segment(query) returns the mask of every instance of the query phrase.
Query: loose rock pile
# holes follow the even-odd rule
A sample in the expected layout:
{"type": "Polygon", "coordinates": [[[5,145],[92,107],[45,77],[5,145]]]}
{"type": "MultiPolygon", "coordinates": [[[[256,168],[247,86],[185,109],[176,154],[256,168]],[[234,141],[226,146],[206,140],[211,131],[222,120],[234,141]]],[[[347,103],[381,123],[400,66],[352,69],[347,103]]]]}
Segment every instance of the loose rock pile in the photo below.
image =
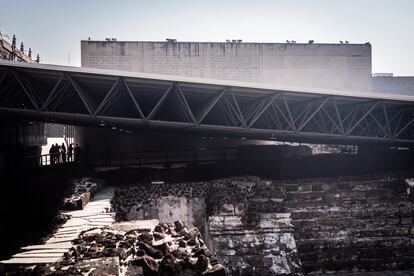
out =
{"type": "Polygon", "coordinates": [[[88,203],[90,199],[95,193],[101,189],[104,180],[94,179],[87,177],[83,177],[83,178],[71,180],[71,187],[66,196],[63,200],[62,206],[62,210],[78,210],[82,209],[88,203]]]}
{"type": "Polygon", "coordinates": [[[153,231],[148,231],[135,229],[127,231],[117,230],[109,228],[98,228],[82,232],[78,239],[74,240],[74,246],[69,253],[65,254],[64,260],[51,266],[37,266],[34,271],[35,275],[61,275],[65,274],[78,275],[94,275],[90,269],[81,269],[75,264],[85,260],[106,257],[119,257],[119,262],[121,274],[130,275],[205,275],[213,276],[219,275],[226,275],[226,269],[220,264],[205,244],[200,233],[197,228],[187,229],[183,222],[177,221],[173,223],[160,223],[156,225],[153,231]]]}

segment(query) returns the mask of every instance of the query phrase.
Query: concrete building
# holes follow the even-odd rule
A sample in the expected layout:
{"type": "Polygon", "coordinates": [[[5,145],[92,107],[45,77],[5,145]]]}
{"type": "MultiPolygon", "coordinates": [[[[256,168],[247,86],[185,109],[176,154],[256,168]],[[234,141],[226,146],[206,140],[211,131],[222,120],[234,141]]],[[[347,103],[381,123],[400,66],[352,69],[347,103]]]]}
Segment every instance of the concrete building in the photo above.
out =
{"type": "Polygon", "coordinates": [[[382,74],[373,74],[372,83],[373,91],[380,93],[394,94],[409,95],[414,95],[414,76],[395,76],[391,73],[386,74],[382,74]]]}
{"type": "Polygon", "coordinates": [[[371,44],[315,44],[310,42],[305,44],[293,43],[243,43],[239,40],[226,42],[180,42],[170,39],[165,42],[119,41],[109,39],[105,41],[81,41],[81,67],[124,70],[129,71],[218,79],[275,84],[279,86],[325,88],[367,91],[371,90],[371,44]]]}

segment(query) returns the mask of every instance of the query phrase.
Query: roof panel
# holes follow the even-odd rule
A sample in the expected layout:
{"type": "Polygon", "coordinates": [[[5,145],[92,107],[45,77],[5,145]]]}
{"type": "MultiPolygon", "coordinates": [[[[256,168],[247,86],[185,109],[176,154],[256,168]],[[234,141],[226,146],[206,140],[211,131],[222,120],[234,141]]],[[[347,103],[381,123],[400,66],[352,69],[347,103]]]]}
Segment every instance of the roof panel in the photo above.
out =
{"type": "Polygon", "coordinates": [[[0,67],[19,68],[32,71],[48,74],[67,72],[73,73],[77,76],[82,76],[82,78],[93,78],[112,79],[115,77],[123,77],[128,79],[128,82],[141,82],[159,84],[175,82],[188,87],[203,87],[212,89],[226,87],[231,87],[235,90],[261,94],[273,93],[277,91],[285,91],[291,94],[299,94],[303,97],[308,98],[307,94],[327,95],[349,97],[359,99],[363,98],[373,100],[386,100],[393,101],[414,102],[414,96],[387,94],[379,94],[371,92],[342,90],[309,88],[303,87],[283,87],[274,85],[259,83],[252,83],[210,79],[184,77],[178,76],[166,75],[142,73],[131,72],[112,70],[65,66],[44,64],[18,62],[4,61],[0,61],[0,67]]]}

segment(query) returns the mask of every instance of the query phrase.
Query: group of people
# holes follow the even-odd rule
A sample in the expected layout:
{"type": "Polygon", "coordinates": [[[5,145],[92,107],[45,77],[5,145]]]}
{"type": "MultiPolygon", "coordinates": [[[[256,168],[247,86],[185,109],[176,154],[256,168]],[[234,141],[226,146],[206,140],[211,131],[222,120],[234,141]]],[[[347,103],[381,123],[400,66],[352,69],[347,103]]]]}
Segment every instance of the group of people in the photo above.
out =
{"type": "Polygon", "coordinates": [[[81,149],[77,143],[75,146],[71,143],[67,149],[64,143],[63,142],[60,146],[56,143],[57,144],[52,144],[52,145],[49,151],[50,157],[50,162],[51,164],[55,164],[65,162],[78,162],[80,161],[81,149]]]}

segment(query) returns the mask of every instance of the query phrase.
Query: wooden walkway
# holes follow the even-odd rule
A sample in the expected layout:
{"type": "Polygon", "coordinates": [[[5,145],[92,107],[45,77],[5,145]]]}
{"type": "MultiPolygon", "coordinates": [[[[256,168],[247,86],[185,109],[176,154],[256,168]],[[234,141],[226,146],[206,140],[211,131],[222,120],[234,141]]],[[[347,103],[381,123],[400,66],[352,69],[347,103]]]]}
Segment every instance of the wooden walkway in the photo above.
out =
{"type": "Polygon", "coordinates": [[[95,195],[93,199],[87,204],[83,210],[65,212],[63,213],[72,217],[65,223],[43,244],[25,246],[21,248],[21,252],[13,255],[11,259],[0,261],[0,271],[3,271],[2,266],[11,265],[32,265],[44,263],[52,263],[58,261],[63,258],[64,253],[68,252],[72,245],[72,241],[77,238],[81,231],[87,230],[96,227],[101,227],[110,225],[115,221],[114,218],[115,214],[111,212],[111,204],[110,202],[114,194],[114,190],[113,187],[106,187],[95,195]]]}

